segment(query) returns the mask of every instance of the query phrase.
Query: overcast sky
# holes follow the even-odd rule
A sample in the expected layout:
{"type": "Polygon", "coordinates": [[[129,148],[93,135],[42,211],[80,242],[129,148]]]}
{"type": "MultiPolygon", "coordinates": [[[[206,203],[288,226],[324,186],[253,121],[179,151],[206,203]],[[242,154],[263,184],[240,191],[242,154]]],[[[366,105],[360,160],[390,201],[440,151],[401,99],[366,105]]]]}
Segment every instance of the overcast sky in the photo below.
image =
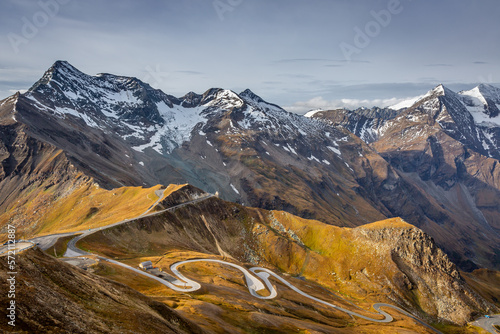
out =
{"type": "Polygon", "coordinates": [[[181,96],[190,91],[201,93],[212,87],[228,88],[238,92],[248,88],[270,102],[276,103],[292,111],[301,112],[318,107],[324,108],[387,105],[406,97],[421,95],[441,82],[455,90],[472,87],[480,82],[498,84],[500,80],[500,2],[496,0],[382,0],[177,0],[140,1],[124,0],[1,0],[0,8],[0,99],[31,86],[55,60],[66,60],[82,71],[92,75],[103,72],[137,77],[169,94],[181,96]]]}

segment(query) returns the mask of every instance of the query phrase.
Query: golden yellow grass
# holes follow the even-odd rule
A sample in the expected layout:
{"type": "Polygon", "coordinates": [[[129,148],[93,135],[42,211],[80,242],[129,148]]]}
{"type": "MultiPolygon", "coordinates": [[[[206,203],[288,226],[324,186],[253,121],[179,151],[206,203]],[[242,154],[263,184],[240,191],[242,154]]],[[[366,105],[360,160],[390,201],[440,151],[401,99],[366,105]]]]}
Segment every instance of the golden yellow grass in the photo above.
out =
{"type": "MultiPolygon", "coordinates": [[[[135,187],[123,187],[111,190],[106,190],[93,185],[81,187],[70,194],[70,195],[55,202],[50,211],[43,217],[37,235],[44,235],[53,233],[72,232],[87,229],[106,226],[124,220],[134,218],[146,212],[158,199],[154,191],[162,189],[162,185],[157,185],[151,188],[135,187]]],[[[185,185],[169,185],[164,192],[163,198],[169,195],[173,192],[183,187],[185,185]]]]}
{"type": "MultiPolygon", "coordinates": [[[[278,285],[279,297],[270,301],[264,301],[253,298],[248,294],[246,284],[240,272],[224,265],[200,262],[186,265],[180,268],[183,274],[200,283],[202,287],[199,291],[187,294],[176,292],[162,286],[157,282],[129,271],[124,268],[108,263],[102,263],[96,273],[123,283],[144,294],[175,308],[188,316],[198,320],[209,319],[213,316],[209,311],[215,307],[221,312],[217,316],[232,324],[240,324],[237,319],[249,321],[248,317],[253,309],[265,310],[264,313],[283,318],[285,323],[301,327],[305,324],[321,323],[321,319],[329,318],[328,323],[340,332],[351,333],[361,332],[366,333],[403,333],[422,332],[423,328],[412,320],[395,312],[391,312],[395,318],[394,323],[381,325],[358,319],[353,323],[349,323],[345,314],[315,303],[310,303],[277,282],[272,283],[278,285]],[[300,315],[306,316],[303,320],[300,315]]],[[[162,256],[140,257],[121,261],[134,266],[143,261],[150,260],[158,267],[171,274],[169,268],[171,264],[184,259],[205,257],[216,258],[220,257],[190,251],[172,250],[162,256]]],[[[331,295],[322,293],[319,287],[310,282],[297,280],[287,276],[287,279],[304,291],[348,308],[352,307],[331,295]]]]}
{"type": "Polygon", "coordinates": [[[58,232],[71,232],[79,230],[104,226],[126,219],[134,217],[146,211],[157,199],[154,191],[160,189],[160,185],[147,189],[140,187],[124,187],[112,190],[106,190],[93,185],[89,187],[83,187],[75,191],[68,196],[54,203],[49,213],[44,217],[38,234],[48,234],[58,232]]]}
{"type": "MultiPolygon", "coordinates": [[[[385,282],[376,277],[391,277],[397,272],[397,268],[375,251],[370,246],[358,239],[352,228],[344,228],[325,224],[318,221],[300,218],[282,211],[273,211],[272,215],[285,229],[293,231],[305,246],[300,249],[294,249],[292,252],[301,256],[280,257],[278,254],[274,256],[270,253],[286,251],[275,246],[271,247],[266,257],[274,265],[286,272],[304,277],[328,288],[337,293],[347,295],[358,303],[367,302],[366,308],[370,307],[371,302],[385,300],[385,295],[382,291],[387,287],[385,282]],[[287,262],[283,262],[285,258],[287,262]]],[[[406,228],[412,227],[400,219],[396,218],[373,223],[358,228],[363,229],[406,228]]],[[[275,235],[268,234],[262,242],[268,245],[280,245],[275,239],[275,235]]],[[[288,232],[280,232],[283,236],[288,232]]]]}
{"type": "MultiPolygon", "coordinates": [[[[286,279],[304,291],[317,297],[354,310],[355,308],[346,301],[342,297],[360,307],[356,311],[369,316],[380,317],[372,314],[372,302],[390,302],[383,291],[388,288],[384,280],[378,281],[378,276],[391,276],[393,268],[382,263],[373,250],[362,241],[352,229],[326,225],[318,221],[303,219],[284,212],[268,212],[274,219],[262,219],[253,229],[269,229],[269,233],[261,233],[263,245],[270,264],[293,275],[299,275],[309,280],[303,281],[284,275],[286,279]],[[286,241],[287,230],[292,230],[305,243],[304,247],[286,241]],[[326,293],[320,286],[327,288],[333,295],[326,293]],[[271,223],[275,218],[280,224],[271,223]],[[371,277],[363,278],[364,272],[371,277]]],[[[258,301],[250,298],[241,273],[223,265],[206,263],[185,264],[180,270],[187,276],[202,284],[202,289],[188,295],[166,289],[153,280],[132,275],[125,269],[107,266],[108,269],[100,274],[124,283],[145,294],[200,319],[211,319],[211,314],[203,311],[216,308],[223,314],[239,317],[246,315],[249,308],[258,304],[258,308],[276,312],[272,305],[299,305],[300,309],[294,311],[293,316],[306,315],[317,322],[316,315],[310,312],[311,307],[319,312],[318,319],[333,314],[343,320],[345,316],[316,303],[309,303],[302,309],[303,299],[276,281],[280,295],[277,299],[269,302],[258,301]]],[[[161,268],[167,273],[171,264],[188,258],[215,257],[211,255],[178,249],[172,249],[165,253],[132,256],[125,254],[118,260],[135,267],[142,261],[151,260],[156,267],[161,268]]],[[[423,328],[407,317],[391,311],[397,321],[388,325],[380,325],[358,320],[354,323],[336,324],[348,330],[351,325],[354,332],[376,333],[381,330],[388,333],[422,332],[423,328]]],[[[400,228],[412,227],[397,218],[368,225],[367,229],[400,228]]],[[[457,328],[443,328],[445,332],[451,332],[457,328]]],[[[99,247],[93,244],[93,250],[98,251],[99,247]]],[[[232,317],[230,322],[236,324],[232,317]]]]}
{"type": "Polygon", "coordinates": [[[168,288],[164,285],[157,281],[125,268],[108,262],[101,262],[96,268],[95,274],[120,282],[150,297],[156,297],[160,296],[163,297],[176,294],[176,292],[168,288]]]}

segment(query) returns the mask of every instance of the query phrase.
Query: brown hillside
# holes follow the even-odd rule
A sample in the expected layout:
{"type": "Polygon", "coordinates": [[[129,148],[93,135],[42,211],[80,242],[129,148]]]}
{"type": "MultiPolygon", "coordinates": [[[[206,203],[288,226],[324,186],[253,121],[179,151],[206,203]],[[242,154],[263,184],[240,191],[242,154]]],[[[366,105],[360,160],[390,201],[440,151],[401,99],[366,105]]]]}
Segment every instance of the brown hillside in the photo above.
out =
{"type": "Polygon", "coordinates": [[[483,312],[493,307],[472,291],[446,256],[434,243],[432,239],[420,230],[398,219],[381,222],[354,229],[341,228],[297,217],[284,212],[271,212],[259,209],[251,209],[217,199],[211,199],[181,208],[172,213],[166,212],[158,216],[139,219],[127,224],[96,233],[82,240],[79,244],[83,249],[94,250],[108,257],[122,259],[130,264],[135,265],[147,258],[155,259],[164,269],[177,260],[173,254],[181,254],[184,259],[194,252],[198,258],[204,254],[256,265],[266,266],[297,277],[302,277],[344,295],[361,307],[369,309],[372,302],[385,302],[399,305],[430,321],[445,321],[462,324],[479,312],[483,312]]]}
{"type": "MultiPolygon", "coordinates": [[[[16,292],[17,318],[15,330],[19,333],[141,333],[203,333],[200,328],[168,307],[145,296],[122,284],[94,275],[50,257],[39,250],[29,250],[17,257],[18,270],[16,292]]],[[[0,261],[1,290],[7,292],[7,272],[6,261],[0,261]]],[[[1,321],[0,326],[1,331],[12,332],[6,321],[1,321]]],[[[1,305],[7,305],[8,301],[6,292],[0,297],[1,305]]],[[[6,319],[5,307],[1,308],[2,319],[6,319]]]]}

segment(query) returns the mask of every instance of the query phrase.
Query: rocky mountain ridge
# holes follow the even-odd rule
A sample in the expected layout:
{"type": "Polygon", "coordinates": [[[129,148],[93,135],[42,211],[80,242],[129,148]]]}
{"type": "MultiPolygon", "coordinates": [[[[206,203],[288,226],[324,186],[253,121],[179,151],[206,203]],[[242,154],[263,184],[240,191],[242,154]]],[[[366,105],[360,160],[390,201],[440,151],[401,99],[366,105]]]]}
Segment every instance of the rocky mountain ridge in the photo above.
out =
{"type": "MultiPolygon", "coordinates": [[[[475,245],[479,248],[491,239],[497,240],[499,235],[498,216],[500,204],[497,200],[500,188],[498,163],[500,138],[496,135],[500,129],[498,118],[494,111],[500,89],[482,84],[470,91],[456,93],[443,86],[439,85],[416,101],[411,107],[398,110],[395,116],[385,117],[379,113],[372,112],[370,118],[361,119],[356,111],[324,111],[313,114],[313,118],[320,119],[332,125],[339,125],[352,130],[391,164],[400,176],[421,190],[427,203],[441,203],[433,209],[420,215],[407,211],[402,207],[395,213],[426,230],[439,241],[439,234],[430,232],[431,227],[424,228],[425,221],[430,219],[437,223],[456,227],[457,221],[462,221],[463,226],[476,231],[484,229],[483,238],[469,232],[457,238],[465,245],[475,245]]],[[[496,259],[498,255],[497,247],[493,246],[491,256],[496,259]]]]}
{"type": "MultiPolygon", "coordinates": [[[[239,94],[223,89],[209,89],[203,94],[189,93],[179,98],[163,93],[136,79],[106,74],[91,76],[84,74],[66,62],[58,61],[26,94],[18,94],[0,102],[0,122],[8,127],[25,126],[29,138],[49,144],[62,151],[68,160],[77,170],[107,189],[123,186],[188,183],[212,193],[219,192],[222,198],[262,208],[284,210],[302,217],[318,219],[326,223],[352,227],[390,217],[400,216],[429,233],[462,269],[474,269],[478,266],[496,268],[500,262],[494,246],[498,243],[498,227],[493,222],[500,215],[497,205],[498,165],[494,156],[494,138],[490,140],[485,131],[496,131],[495,127],[486,128],[469,116],[460,96],[442,87],[437,88],[410,108],[398,111],[388,109],[343,111],[339,122],[325,121],[326,115],[339,113],[320,112],[309,118],[290,113],[247,90],[239,94]],[[484,143],[491,143],[490,150],[485,149],[484,143]]],[[[490,93],[487,101],[495,101],[495,94],[490,93]]]]}
{"type": "Polygon", "coordinates": [[[343,109],[331,111],[321,111],[307,115],[313,118],[330,120],[334,124],[341,124],[366,142],[371,143],[384,136],[386,130],[395,127],[394,123],[399,121],[404,117],[412,121],[419,122],[423,114],[431,116],[433,122],[437,122],[441,128],[448,135],[481,154],[497,159],[500,157],[500,139],[498,135],[500,130],[500,119],[498,112],[500,89],[490,85],[482,84],[470,90],[456,93],[442,85],[439,85],[419,98],[409,107],[396,110],[389,108],[382,109],[375,107],[371,109],[363,108],[355,110],[349,110],[343,109]]]}

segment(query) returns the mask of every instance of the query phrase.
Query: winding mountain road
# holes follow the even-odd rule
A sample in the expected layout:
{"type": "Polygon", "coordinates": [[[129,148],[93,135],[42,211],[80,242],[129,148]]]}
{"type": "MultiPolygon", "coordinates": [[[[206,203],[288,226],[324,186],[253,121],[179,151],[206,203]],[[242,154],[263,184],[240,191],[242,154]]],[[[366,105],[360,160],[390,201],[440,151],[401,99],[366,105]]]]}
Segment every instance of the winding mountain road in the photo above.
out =
{"type": "Polygon", "coordinates": [[[398,311],[415,320],[424,326],[437,333],[442,333],[405,310],[391,304],[377,303],[372,306],[375,311],[374,316],[379,315],[384,317],[380,319],[366,316],[361,314],[330,303],[310,295],[304,292],[267,268],[255,267],[248,269],[236,264],[221,260],[213,259],[193,259],[177,262],[170,266],[171,271],[177,279],[173,283],[146,272],[114,260],[109,259],[102,257],[98,257],[102,260],[118,265],[155,280],[175,291],[182,292],[194,292],[202,287],[199,283],[186,277],[179,271],[179,267],[189,263],[203,262],[216,263],[234,268],[240,270],[243,274],[250,294],[257,298],[265,300],[272,299],[277,297],[277,291],[275,287],[268,278],[272,277],[302,296],[356,317],[378,323],[388,323],[393,321],[393,317],[388,313],[381,309],[381,307],[390,308],[398,311]],[[256,292],[268,289],[270,295],[264,296],[256,292]]]}
{"type": "MultiPolygon", "coordinates": [[[[184,282],[188,285],[193,286],[189,291],[195,291],[194,286],[200,286],[199,283],[187,278],[178,271],[178,267],[187,263],[202,262],[211,262],[218,263],[238,269],[243,273],[250,293],[253,296],[260,299],[273,299],[278,295],[275,286],[268,280],[271,276],[281,282],[292,290],[305,297],[356,317],[370,321],[380,323],[387,323],[392,321],[393,317],[389,314],[381,309],[381,307],[391,308],[398,311],[415,320],[426,327],[437,333],[442,333],[426,323],[412,315],[412,314],[394,305],[382,303],[377,303],[372,306],[376,313],[373,315],[383,315],[383,319],[372,318],[330,303],[310,295],[304,292],[281,277],[272,271],[268,269],[260,267],[253,267],[248,270],[238,265],[221,260],[211,259],[193,259],[175,263],[171,265],[170,270],[177,276],[179,280],[184,282]],[[266,286],[270,292],[269,296],[261,296],[256,292],[265,289],[266,286]],[[260,282],[258,278],[254,277],[249,271],[259,277],[264,283],[260,282]]],[[[182,289],[180,290],[177,287],[176,291],[187,291],[182,289]]]]}
{"type": "MultiPolygon", "coordinates": [[[[99,230],[102,230],[102,227],[98,228],[92,229],[87,230],[87,229],[79,231],[63,233],[59,233],[42,236],[30,239],[30,241],[34,242],[43,250],[47,249],[55,244],[59,238],[67,236],[74,235],[82,233],[86,236],[99,230]]],[[[113,226],[119,225],[145,216],[163,199],[164,192],[166,189],[155,190],[155,194],[158,198],[145,212],[138,216],[133,218],[124,220],[104,227],[105,228],[109,228],[113,226]]],[[[152,214],[158,214],[167,210],[163,210],[152,214]]],[[[78,252],[77,248],[74,252],[78,252]]]]}
{"type": "Polygon", "coordinates": [[[212,194],[208,194],[190,201],[173,206],[169,208],[150,213],[150,212],[163,198],[165,189],[155,191],[155,193],[158,197],[158,200],[153,204],[142,214],[136,217],[128,219],[105,226],[92,229],[88,229],[72,232],[51,234],[30,239],[33,243],[38,243],[39,248],[45,250],[54,245],[59,238],[72,235],[80,234],[81,235],[70,240],[68,244],[66,253],[63,255],[66,257],[72,257],[84,255],[88,255],[88,253],[79,249],[75,246],[78,241],[83,238],[98,231],[104,230],[116,226],[130,222],[140,218],[148,217],[162,214],[167,211],[171,211],[187,205],[196,203],[215,196],[212,194]]]}
{"type": "Polygon", "coordinates": [[[22,242],[18,242],[14,244],[12,244],[4,245],[0,246],[0,256],[15,254],[21,252],[25,250],[34,247],[36,244],[33,242],[29,241],[26,241],[22,242]]]}
{"type": "MultiPolygon", "coordinates": [[[[170,266],[171,271],[177,279],[171,282],[144,271],[114,260],[99,256],[96,256],[102,260],[123,267],[147,277],[155,280],[175,291],[182,292],[192,292],[200,289],[201,285],[197,282],[186,277],[179,271],[179,267],[189,263],[204,262],[216,263],[234,268],[239,270],[243,273],[249,293],[256,298],[267,300],[277,297],[277,290],[270,280],[271,277],[279,281],[286,286],[304,297],[320,303],[359,318],[378,323],[387,323],[393,321],[393,317],[380,307],[391,308],[400,312],[416,320],[416,321],[437,333],[441,333],[429,325],[414,316],[410,313],[400,308],[393,305],[382,303],[377,303],[372,306],[375,311],[374,316],[381,315],[382,319],[369,317],[333,304],[310,295],[304,292],[267,268],[255,267],[247,269],[239,265],[221,260],[213,259],[193,259],[177,262],[170,266]],[[256,292],[268,289],[269,293],[267,296],[263,296],[256,292]]],[[[75,257],[90,254],[76,247],[76,243],[83,238],[98,231],[120,225],[137,219],[161,214],[166,211],[171,211],[184,206],[205,200],[214,196],[211,194],[159,211],[151,213],[148,212],[164,197],[162,192],[157,202],[151,206],[148,210],[139,216],[134,218],[121,221],[104,227],[76,232],[50,235],[36,238],[31,240],[38,242],[46,248],[50,247],[58,238],[79,233],[83,233],[68,242],[65,257],[75,257]]]]}
{"type": "MultiPolygon", "coordinates": [[[[157,204],[152,205],[147,211],[140,215],[134,218],[127,219],[119,222],[102,227],[83,231],[80,231],[82,234],[72,239],[68,243],[66,253],[63,255],[66,257],[72,257],[90,254],[76,247],[76,243],[80,240],[96,232],[107,229],[127,223],[141,218],[149,217],[159,215],[167,211],[172,211],[176,209],[208,199],[215,196],[212,194],[208,194],[208,195],[193,199],[193,200],[176,205],[169,208],[151,213],[147,213],[157,204]]],[[[159,196],[159,200],[155,203],[157,203],[161,200],[163,196],[163,191],[161,196],[159,196]]]]}

